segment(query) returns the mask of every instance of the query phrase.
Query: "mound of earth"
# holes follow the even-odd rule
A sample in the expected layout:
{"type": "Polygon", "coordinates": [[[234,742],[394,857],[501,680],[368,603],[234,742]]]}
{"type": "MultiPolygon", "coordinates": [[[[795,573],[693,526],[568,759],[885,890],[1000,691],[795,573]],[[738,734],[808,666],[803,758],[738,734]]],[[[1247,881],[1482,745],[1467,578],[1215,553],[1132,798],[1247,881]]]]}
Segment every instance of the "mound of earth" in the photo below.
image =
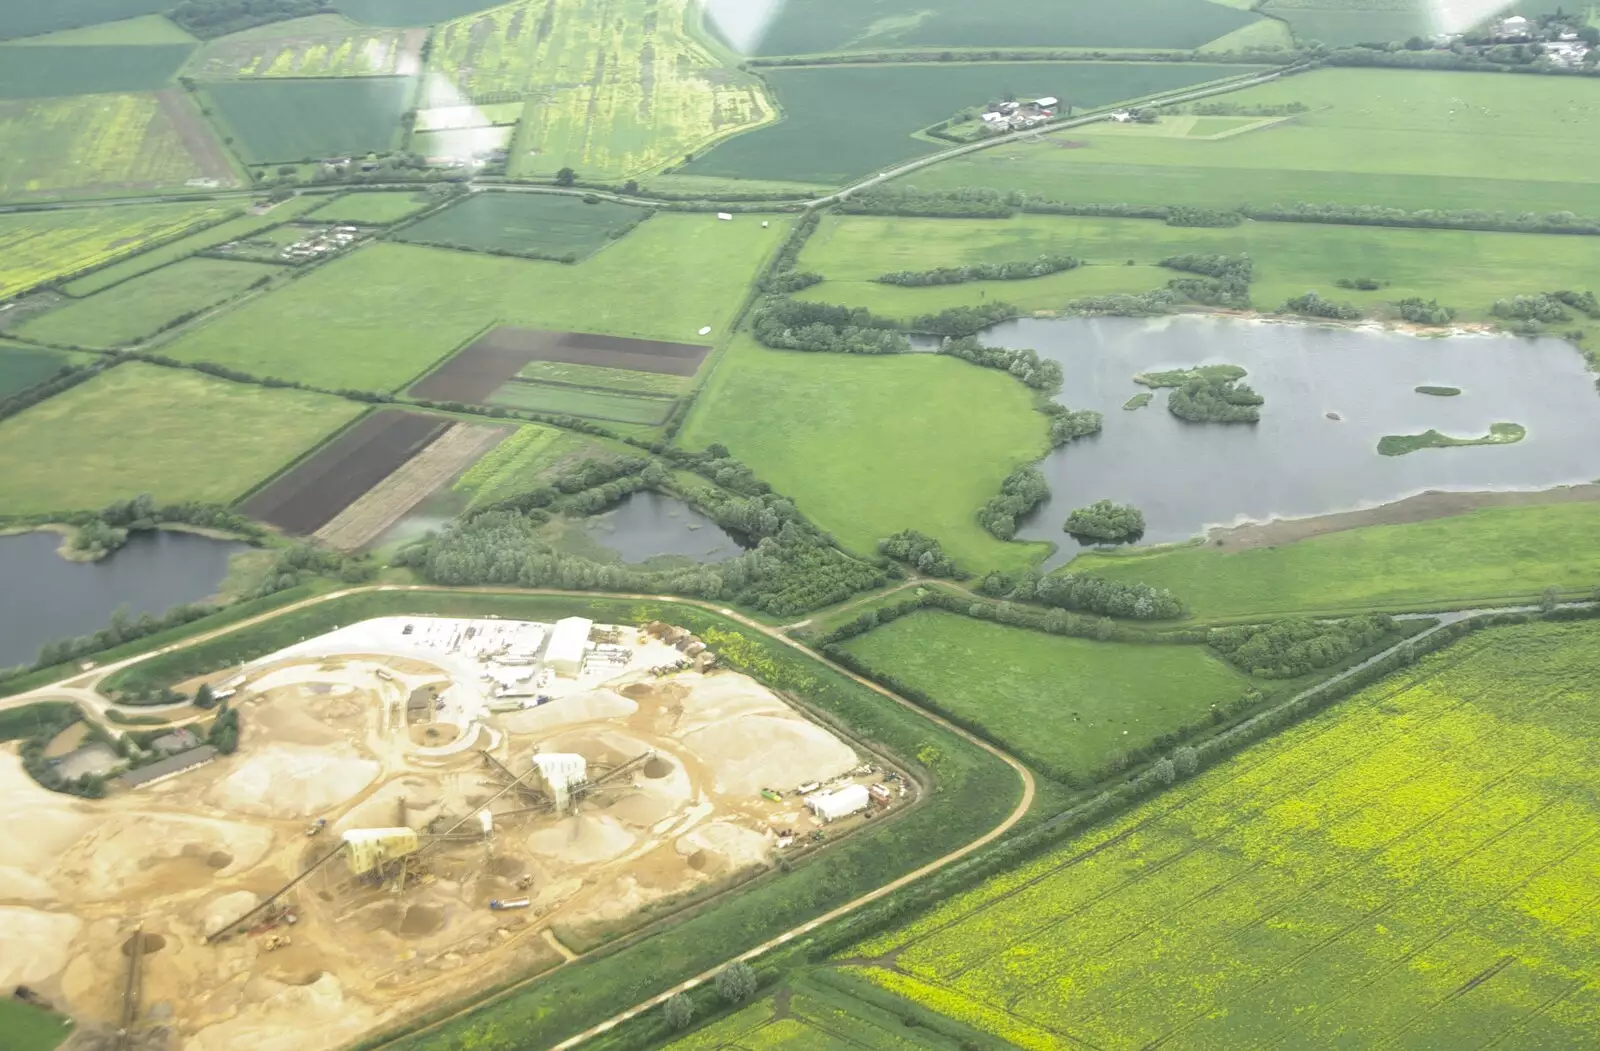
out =
{"type": "Polygon", "coordinates": [[[24,771],[19,756],[8,751],[0,751],[0,796],[7,804],[0,815],[0,900],[19,901],[48,901],[56,894],[43,874],[49,872],[61,855],[97,822],[87,805],[67,796],[45,790],[24,771]]]}
{"type": "Polygon", "coordinates": [[[371,1009],[359,1001],[346,997],[341,983],[333,974],[322,973],[312,983],[295,985],[262,979],[251,982],[245,993],[256,998],[229,1020],[200,1029],[184,1045],[185,1051],[236,1051],[245,1047],[255,1051],[303,1051],[308,1033],[315,1033],[319,1046],[341,1046],[371,1026],[375,1020],[371,1009]]]}
{"type": "Polygon", "coordinates": [[[420,828],[440,813],[443,794],[442,786],[435,779],[409,775],[386,783],[335,822],[331,831],[338,833],[355,828],[397,827],[400,823],[399,801],[404,798],[406,805],[406,823],[409,827],[420,828]]]}
{"type": "Polygon", "coordinates": [[[859,764],[854,751],[830,732],[797,716],[753,714],[708,725],[684,735],[682,743],[696,754],[714,774],[717,792],[751,797],[767,786],[785,790],[806,781],[823,780],[845,773],[859,764]]]}
{"type": "Polygon", "coordinates": [[[588,864],[606,861],[623,855],[634,846],[637,837],[609,815],[579,814],[533,832],[527,837],[526,846],[530,852],[570,864],[588,864]]]}
{"type": "MultiPolygon", "coordinates": [[[[676,844],[677,851],[687,857],[700,853],[708,854],[728,870],[737,870],[752,865],[766,864],[769,860],[769,840],[766,835],[727,821],[714,821],[693,829],[679,838],[676,844]]],[[[701,870],[710,870],[711,864],[700,866],[701,870]]]]}
{"type": "Polygon", "coordinates": [[[58,886],[83,900],[106,900],[153,889],[168,891],[181,889],[182,885],[203,886],[213,878],[249,868],[261,860],[271,845],[272,832],[256,826],[152,812],[126,812],[110,815],[63,853],[55,873],[58,886]],[[229,855],[231,862],[218,870],[206,862],[219,852],[229,855]]]}
{"type": "Polygon", "coordinates": [[[201,933],[207,936],[236,921],[259,903],[259,896],[249,891],[236,891],[221,895],[206,902],[196,913],[195,919],[201,933]]]}
{"type": "Polygon", "coordinates": [[[62,970],[68,962],[70,945],[81,929],[82,922],[73,916],[20,907],[0,907],[0,989],[9,990],[20,984],[36,985],[44,982],[62,970]]]}
{"type": "Polygon", "coordinates": [[[634,701],[610,691],[602,689],[558,698],[538,707],[501,716],[497,723],[511,733],[522,734],[546,733],[558,728],[585,722],[630,716],[639,709],[634,701]]]}
{"type": "Polygon", "coordinates": [[[246,814],[277,818],[299,818],[324,811],[348,800],[372,783],[380,768],[377,762],[350,754],[284,744],[272,744],[255,751],[212,789],[207,799],[217,806],[246,814]]]}
{"type": "Polygon", "coordinates": [[[743,675],[728,673],[678,680],[679,684],[689,685],[689,692],[682,702],[683,713],[678,725],[682,732],[691,733],[700,728],[745,715],[768,713],[787,713],[792,710],[766,687],[743,675]]]}

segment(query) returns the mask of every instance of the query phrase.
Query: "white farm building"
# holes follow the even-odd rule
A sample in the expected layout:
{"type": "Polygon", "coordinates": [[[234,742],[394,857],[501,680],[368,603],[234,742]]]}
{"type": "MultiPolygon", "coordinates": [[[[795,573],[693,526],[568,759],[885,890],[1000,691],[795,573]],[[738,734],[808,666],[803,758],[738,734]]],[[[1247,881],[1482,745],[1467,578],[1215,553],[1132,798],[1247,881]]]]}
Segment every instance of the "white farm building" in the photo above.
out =
{"type": "Polygon", "coordinates": [[[545,665],[558,676],[576,678],[581,670],[593,622],[584,618],[570,617],[558,621],[554,626],[545,654],[545,665]]]}
{"type": "Polygon", "coordinates": [[[858,784],[851,784],[835,791],[814,793],[805,798],[805,804],[821,821],[830,822],[860,812],[870,805],[870,795],[866,786],[858,784]]]}

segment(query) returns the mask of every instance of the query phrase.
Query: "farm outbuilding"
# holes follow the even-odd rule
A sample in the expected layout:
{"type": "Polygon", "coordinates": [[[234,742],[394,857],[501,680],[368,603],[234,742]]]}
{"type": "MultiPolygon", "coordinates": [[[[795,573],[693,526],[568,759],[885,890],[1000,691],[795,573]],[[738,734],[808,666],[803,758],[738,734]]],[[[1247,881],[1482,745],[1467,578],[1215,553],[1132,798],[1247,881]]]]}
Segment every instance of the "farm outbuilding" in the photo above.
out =
{"type": "Polygon", "coordinates": [[[571,617],[557,622],[551,634],[545,657],[545,664],[557,675],[575,679],[580,672],[593,622],[585,618],[571,617]]]}
{"type": "Polygon", "coordinates": [[[816,793],[806,797],[805,804],[821,821],[830,822],[857,813],[870,805],[871,799],[867,787],[859,784],[851,784],[835,791],[816,793]]]}

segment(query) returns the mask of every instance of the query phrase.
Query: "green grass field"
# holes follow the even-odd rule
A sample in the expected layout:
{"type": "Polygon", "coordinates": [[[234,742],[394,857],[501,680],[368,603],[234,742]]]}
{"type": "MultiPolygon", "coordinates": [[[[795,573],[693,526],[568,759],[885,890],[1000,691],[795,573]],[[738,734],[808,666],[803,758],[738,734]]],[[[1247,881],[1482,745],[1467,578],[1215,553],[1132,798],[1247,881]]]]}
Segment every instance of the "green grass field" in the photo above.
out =
{"type": "Polygon", "coordinates": [[[316,209],[311,218],[317,221],[377,225],[387,225],[409,217],[430,206],[436,201],[425,194],[400,191],[355,193],[343,196],[316,209]]]}
{"type": "Polygon", "coordinates": [[[602,200],[590,205],[577,197],[517,193],[477,193],[406,228],[397,235],[399,240],[453,246],[483,251],[498,250],[584,258],[607,244],[614,232],[620,231],[644,217],[643,210],[602,200]]]}
{"type": "Polygon", "coordinates": [[[401,115],[413,104],[417,82],[409,77],[366,77],[313,80],[263,80],[208,83],[204,91],[241,154],[251,163],[308,161],[330,156],[390,150],[398,141],[401,115]]]}
{"type": "MultiPolygon", "coordinates": [[[[214,179],[219,187],[232,187],[238,178],[219,145],[211,140],[197,109],[182,92],[174,89],[157,93],[133,93],[0,101],[0,198],[34,200],[89,194],[126,194],[166,188],[181,189],[190,179],[214,179]]],[[[17,52],[41,50],[18,47],[17,52]]]]}
{"type": "Polygon", "coordinates": [[[726,135],[773,120],[775,113],[758,77],[730,66],[687,30],[699,7],[688,0],[610,0],[603,12],[587,0],[522,0],[444,25],[436,31],[429,63],[428,93],[432,104],[450,106],[469,100],[495,102],[527,99],[510,164],[513,175],[552,175],[565,166],[595,177],[633,176],[677,162],[726,135]]]}
{"type": "Polygon", "coordinates": [[[9,0],[4,6],[4,17],[0,21],[0,39],[14,39],[96,25],[101,23],[157,13],[170,6],[167,0],[51,0],[47,3],[36,3],[29,0],[9,0]]]}
{"type": "Polygon", "coordinates": [[[607,250],[578,265],[520,260],[391,243],[371,245],[319,268],[301,280],[230,313],[167,347],[167,352],[187,361],[212,361],[259,375],[293,378],[326,387],[389,390],[402,387],[493,323],[691,342],[701,327],[712,326],[714,339],[722,336],[743,300],[748,283],[785,233],[786,223],[775,222],[766,230],[753,218],[726,224],[705,213],[662,213],[607,250]]]}
{"type": "Polygon", "coordinates": [[[1260,10],[1288,23],[1297,40],[1307,43],[1314,41],[1333,46],[1404,41],[1414,36],[1430,37],[1442,28],[1433,11],[1450,14],[1451,29],[1457,31],[1468,27],[1462,15],[1485,17],[1494,13],[1496,4],[1481,4],[1455,12],[1458,7],[1431,5],[1423,0],[1267,0],[1260,10]]]}
{"type": "Polygon", "coordinates": [[[89,362],[91,356],[26,346],[0,341],[0,401],[10,397],[49,378],[65,366],[89,362]]]}
{"type": "Polygon", "coordinates": [[[946,162],[907,177],[907,183],[928,189],[991,185],[1074,202],[1229,206],[1303,202],[1382,205],[1410,209],[1478,209],[1511,213],[1566,211],[1600,215],[1600,169],[1593,165],[1581,130],[1600,118],[1600,86],[1583,79],[1495,74],[1361,69],[1324,69],[1209,100],[1245,106],[1276,106],[1299,101],[1312,110],[1276,126],[1213,142],[1165,136],[1159,123],[1133,132],[1117,125],[1093,125],[1058,133],[1045,142],[1010,144],[946,162]],[[1066,142],[1085,144],[1081,148],[1059,149],[1066,142]]]}
{"type": "Polygon", "coordinates": [[[19,1002],[8,996],[0,1001],[0,1033],[5,1051],[52,1051],[73,1032],[70,1018],[19,1002]]]}
{"type": "Polygon", "coordinates": [[[1234,551],[1195,546],[1141,554],[1084,554],[1072,563],[1073,571],[1169,587],[1199,618],[1237,617],[1305,611],[1351,611],[1534,601],[1547,586],[1561,586],[1581,596],[1600,583],[1600,553],[1590,541],[1600,527],[1600,503],[1573,503],[1517,508],[1490,508],[1452,517],[1398,525],[1368,526],[1273,547],[1234,551]]]}
{"type": "Polygon", "coordinates": [[[1595,919],[1600,896],[1600,779],[1592,757],[1600,742],[1594,719],[1600,626],[1593,622],[1494,628],[1468,638],[1052,851],[844,953],[871,961],[852,972],[1019,1048],[1575,1048],[1591,1043],[1600,1000],[1595,919]]]}
{"type": "Polygon", "coordinates": [[[195,44],[196,38],[160,14],[148,14],[18,39],[8,42],[23,46],[43,46],[50,47],[85,46],[195,44]]]}
{"type": "Polygon", "coordinates": [[[1055,636],[933,610],[905,616],[842,645],[873,668],[928,694],[939,707],[1049,775],[1062,779],[1087,779],[1119,755],[1149,745],[1154,739],[1206,720],[1211,710],[1236,700],[1251,686],[1248,680],[1201,647],[1105,643],[1055,636]]]}
{"type": "Polygon", "coordinates": [[[421,26],[440,22],[496,6],[497,0],[338,0],[333,6],[351,20],[365,24],[391,26],[421,26]]]}
{"type": "Polygon", "coordinates": [[[1047,446],[1045,417],[1033,410],[1030,391],[1010,376],[945,357],[918,355],[879,357],[770,351],[741,333],[716,366],[677,440],[691,450],[719,441],[823,529],[854,551],[871,554],[879,539],[912,527],[939,538],[948,554],[967,569],[1020,568],[1044,556],[1043,545],[999,542],[978,525],[974,516],[1014,467],[1039,458],[1047,446]]]}
{"type": "Polygon", "coordinates": [[[907,64],[884,66],[834,66],[768,69],[764,73],[784,111],[782,122],[735,137],[681,168],[684,175],[839,183],[944,147],[938,140],[912,138],[914,132],[1011,91],[1022,98],[1053,95],[1081,109],[1249,72],[1253,67],[1179,63],[1080,63],[907,64]]]}
{"type": "Polygon", "coordinates": [[[184,315],[201,311],[243,293],[259,280],[282,272],[279,268],[263,264],[196,257],[175,263],[27,321],[15,333],[34,341],[96,349],[109,349],[134,345],[156,334],[165,325],[184,315]]]}
{"type": "Polygon", "coordinates": [[[190,228],[226,216],[232,210],[224,201],[120,207],[115,209],[69,209],[0,215],[0,296],[10,296],[25,289],[135,253],[150,242],[173,237],[190,228]]]}
{"type": "Polygon", "coordinates": [[[954,0],[891,0],[869,4],[844,0],[794,0],[777,8],[777,15],[754,51],[762,55],[807,54],[840,50],[862,50],[924,46],[996,47],[1059,46],[1106,48],[1196,48],[1259,18],[1249,12],[1201,0],[1120,0],[1113,6],[1094,0],[1025,0],[995,9],[954,0]]]}
{"type": "Polygon", "coordinates": [[[302,196],[280,203],[263,215],[246,214],[208,228],[203,231],[144,252],[65,284],[62,289],[68,294],[77,297],[89,296],[103,289],[218,245],[250,236],[266,227],[293,219],[315,207],[320,199],[314,197],[302,196]]]}
{"type": "Polygon", "coordinates": [[[513,381],[496,390],[488,400],[492,404],[546,413],[563,414],[605,421],[651,425],[663,423],[675,400],[513,381]]]}
{"type": "Polygon", "coordinates": [[[166,87],[193,50],[192,43],[137,46],[18,47],[0,45],[0,98],[24,99],[71,95],[152,91],[166,87]]]}
{"type": "Polygon", "coordinates": [[[1256,268],[1250,296],[1259,309],[1272,310],[1310,288],[1378,313],[1393,313],[1389,303],[1413,295],[1457,307],[1463,319],[1484,319],[1496,298],[1533,291],[1592,285],[1600,267],[1600,238],[1261,222],[1221,229],[1171,227],[1159,221],[1025,215],[1008,220],[968,220],[857,216],[827,216],[801,255],[800,267],[822,273],[828,280],[801,293],[803,298],[867,307],[903,318],[952,306],[1003,300],[1031,310],[1056,310],[1078,296],[1157,289],[1177,274],[1154,265],[1167,256],[1186,253],[1249,254],[1256,268]],[[877,283],[872,278],[890,271],[1036,258],[1045,253],[1070,253],[1092,264],[1043,278],[906,288],[877,283]],[[1335,281],[1366,275],[1387,283],[1375,292],[1336,288],[1335,281]]]}
{"type": "Polygon", "coordinates": [[[109,502],[148,492],[161,501],[231,502],[361,412],[362,405],[329,396],[235,384],[190,371],[133,363],[119,366],[0,423],[0,443],[8,452],[0,461],[0,505],[17,514],[102,508],[109,502]]]}

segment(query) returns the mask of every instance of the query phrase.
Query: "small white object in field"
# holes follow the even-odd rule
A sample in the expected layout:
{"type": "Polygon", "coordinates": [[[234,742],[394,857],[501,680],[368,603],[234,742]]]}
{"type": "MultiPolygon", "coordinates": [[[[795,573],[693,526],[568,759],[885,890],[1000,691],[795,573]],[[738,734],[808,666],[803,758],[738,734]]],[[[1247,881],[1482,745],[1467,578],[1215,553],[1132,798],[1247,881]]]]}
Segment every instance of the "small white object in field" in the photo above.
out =
{"type": "Polygon", "coordinates": [[[723,221],[732,221],[732,216],[730,213],[722,212],[717,213],[717,219],[723,221]]]}
{"type": "Polygon", "coordinates": [[[762,228],[765,229],[769,228],[769,221],[762,221],[762,228]]]}
{"type": "Polygon", "coordinates": [[[710,326],[705,326],[700,329],[698,335],[703,336],[710,334],[712,330],[710,326]]]}

